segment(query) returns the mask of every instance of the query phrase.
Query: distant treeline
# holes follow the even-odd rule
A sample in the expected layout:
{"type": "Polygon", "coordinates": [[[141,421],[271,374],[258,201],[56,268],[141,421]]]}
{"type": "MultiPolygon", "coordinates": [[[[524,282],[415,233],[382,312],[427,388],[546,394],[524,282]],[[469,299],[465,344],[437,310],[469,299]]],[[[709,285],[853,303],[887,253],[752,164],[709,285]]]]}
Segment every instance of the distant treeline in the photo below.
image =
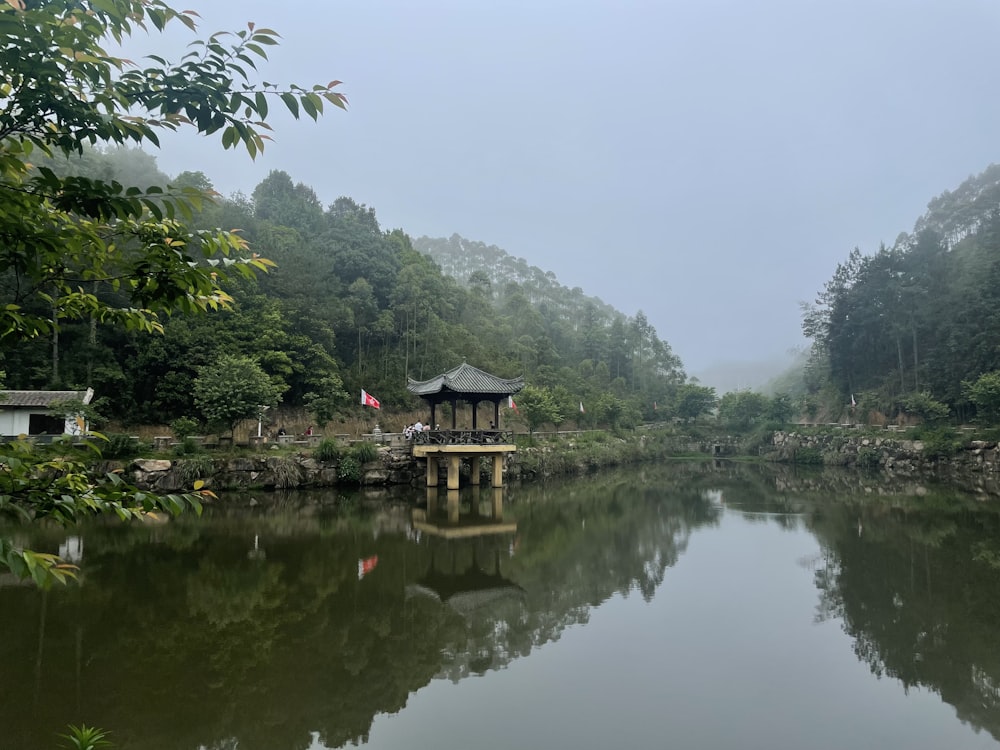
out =
{"type": "MultiPolygon", "coordinates": [[[[383,231],[373,209],[344,196],[324,207],[312,189],[280,171],[273,171],[247,195],[238,193],[205,206],[194,219],[200,227],[239,227],[254,251],[278,264],[270,273],[237,282],[226,290],[236,302],[229,311],[164,319],[162,335],[132,332],[98,322],[64,324],[51,338],[34,340],[5,353],[6,387],[17,389],[95,388],[103,416],[127,423],[168,423],[180,417],[201,418],[193,399],[195,379],[221,357],[252,357],[283,392],[283,405],[310,409],[320,424],[335,415],[356,414],[361,387],[380,398],[383,409],[408,410],[420,404],[406,390],[407,377],[424,380],[465,361],[503,377],[521,375],[557,407],[556,419],[614,425],[669,418],[690,406],[692,388],[710,408],[715,392],[687,383],[681,362],[641,312],[630,318],[598,300],[557,284],[555,277],[501,251],[455,237],[440,241],[422,240],[420,246],[448,265],[449,276],[401,230],[383,231]]],[[[153,157],[134,149],[93,149],[74,159],[60,158],[43,163],[56,172],[98,176],[141,187],[162,184],[211,188],[210,179],[200,172],[185,172],[172,179],[159,171],[153,157]]],[[[92,290],[112,300],[118,293],[104,282],[92,290]]],[[[0,286],[18,284],[16,276],[0,275],[0,286]]]]}
{"type": "Polygon", "coordinates": [[[806,371],[806,407],[815,410],[831,404],[846,405],[854,401],[858,413],[892,418],[907,415],[933,421],[946,419],[992,421],[1000,417],[1000,167],[994,166],[931,201],[927,213],[916,222],[913,234],[901,234],[891,248],[884,245],[868,256],[856,248],[836,270],[813,305],[805,306],[803,328],[814,344],[806,371]]]}

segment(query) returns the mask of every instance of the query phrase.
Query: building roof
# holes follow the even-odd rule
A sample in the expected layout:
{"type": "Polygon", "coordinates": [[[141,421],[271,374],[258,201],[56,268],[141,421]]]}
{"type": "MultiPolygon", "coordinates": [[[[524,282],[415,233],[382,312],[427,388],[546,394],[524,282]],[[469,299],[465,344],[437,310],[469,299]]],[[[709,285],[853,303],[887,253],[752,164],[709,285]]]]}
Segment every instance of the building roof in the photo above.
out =
{"type": "Polygon", "coordinates": [[[500,378],[463,362],[461,365],[431,379],[424,381],[418,381],[408,378],[407,390],[419,396],[430,396],[446,391],[463,394],[513,395],[525,386],[523,376],[511,379],[500,378]]]}
{"type": "Polygon", "coordinates": [[[84,391],[67,390],[63,391],[0,390],[0,409],[11,407],[38,407],[45,408],[68,401],[80,401],[85,404],[89,404],[93,397],[94,393],[93,389],[89,388],[84,391]]]}

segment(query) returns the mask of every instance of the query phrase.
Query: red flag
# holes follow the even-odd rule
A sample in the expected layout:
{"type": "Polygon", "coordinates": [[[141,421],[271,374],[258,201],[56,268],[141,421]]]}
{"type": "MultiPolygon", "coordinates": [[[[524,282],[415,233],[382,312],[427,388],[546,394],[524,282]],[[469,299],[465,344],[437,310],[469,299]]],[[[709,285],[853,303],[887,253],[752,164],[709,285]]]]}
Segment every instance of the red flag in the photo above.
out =
{"type": "Polygon", "coordinates": [[[370,406],[376,409],[380,409],[380,402],[375,398],[362,389],[361,392],[361,405],[366,406],[370,406]]]}
{"type": "Polygon", "coordinates": [[[513,399],[511,395],[508,398],[508,407],[512,409],[517,413],[519,413],[518,408],[513,399]]]}
{"type": "Polygon", "coordinates": [[[360,580],[374,569],[378,563],[378,556],[377,555],[367,558],[359,559],[358,564],[358,579],[360,580]]]}

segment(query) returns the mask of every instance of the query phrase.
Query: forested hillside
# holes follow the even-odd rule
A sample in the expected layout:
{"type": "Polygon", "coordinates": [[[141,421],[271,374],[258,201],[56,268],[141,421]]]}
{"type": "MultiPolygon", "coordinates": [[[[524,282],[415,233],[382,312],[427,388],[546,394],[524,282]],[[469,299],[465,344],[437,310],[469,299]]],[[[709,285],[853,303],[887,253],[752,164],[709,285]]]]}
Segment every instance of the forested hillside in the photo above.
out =
{"type": "Polygon", "coordinates": [[[1000,415],[1000,167],[992,167],[931,201],[911,234],[901,234],[892,247],[881,246],[873,255],[854,249],[826,284],[815,304],[804,309],[803,330],[814,341],[807,374],[812,409],[831,404],[849,404],[853,396],[861,413],[892,417],[907,414],[931,420],[946,418],[992,420],[1000,415]]]}
{"type": "MultiPolygon", "coordinates": [[[[162,334],[135,332],[99,323],[66,323],[50,338],[37,338],[6,353],[3,364],[8,388],[95,388],[104,415],[128,422],[165,423],[182,416],[209,421],[197,398],[207,379],[237,384],[253,368],[264,372],[285,405],[306,407],[320,423],[357,410],[361,387],[378,396],[385,410],[408,410],[420,404],[404,389],[408,378],[425,379],[465,361],[505,377],[523,374],[530,385],[523,396],[557,424],[569,419],[596,424],[621,424],[685,413],[692,408],[681,362],[641,312],[631,319],[578,289],[568,290],[547,274],[492,248],[457,238],[443,242],[450,254],[434,251],[455,278],[418,249],[404,231],[383,231],[372,208],[344,197],[325,207],[308,185],[296,184],[288,174],[275,170],[247,195],[237,194],[203,207],[195,222],[202,227],[238,227],[255,252],[277,264],[272,272],[234,282],[225,290],[235,299],[232,308],[204,316],[164,318],[162,334]]],[[[153,158],[138,150],[87,150],[81,158],[48,160],[38,164],[61,174],[93,174],[142,187],[170,182],[175,186],[212,187],[203,173],[183,173],[170,180],[160,173],[153,158]]],[[[17,297],[19,279],[9,273],[0,280],[8,300],[17,297]]],[[[117,291],[105,282],[92,291],[113,298],[117,291]]]]}

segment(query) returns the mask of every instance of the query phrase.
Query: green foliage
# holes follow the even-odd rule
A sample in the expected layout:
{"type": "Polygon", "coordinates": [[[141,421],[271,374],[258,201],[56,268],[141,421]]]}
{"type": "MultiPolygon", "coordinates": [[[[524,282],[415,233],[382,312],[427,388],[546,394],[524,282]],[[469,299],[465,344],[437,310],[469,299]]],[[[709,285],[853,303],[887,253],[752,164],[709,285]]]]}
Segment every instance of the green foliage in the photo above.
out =
{"type": "Polygon", "coordinates": [[[362,464],[368,463],[377,459],[379,453],[378,446],[371,442],[364,441],[354,444],[352,452],[355,458],[362,464]]]}
{"type": "MultiPolygon", "coordinates": [[[[6,444],[0,459],[0,516],[6,516],[18,521],[29,522],[48,519],[68,526],[86,517],[103,514],[113,514],[126,521],[150,511],[164,511],[175,515],[187,509],[202,512],[198,486],[195,493],[160,495],[138,490],[130,485],[116,472],[94,477],[89,473],[85,459],[75,455],[66,443],[58,442],[48,446],[40,446],[25,440],[15,440],[6,444]]],[[[56,556],[33,552],[22,548],[11,541],[0,537],[0,567],[6,567],[19,577],[30,577],[42,587],[73,577],[73,566],[64,565],[56,556]]]]}
{"type": "Polygon", "coordinates": [[[881,457],[879,451],[869,447],[862,447],[858,450],[856,462],[858,467],[866,469],[875,469],[879,467],[881,462],[881,457]]]}
{"type": "Polygon", "coordinates": [[[359,484],[362,477],[362,465],[356,456],[352,455],[346,455],[339,462],[337,471],[339,481],[348,484],[359,484]]]}
{"type": "Polygon", "coordinates": [[[275,486],[279,488],[291,488],[298,485],[302,475],[301,465],[292,458],[283,456],[269,458],[268,465],[275,476],[275,486]]]}
{"type": "Polygon", "coordinates": [[[63,746],[76,750],[97,750],[104,747],[111,747],[112,743],[107,739],[108,733],[100,729],[83,724],[79,726],[69,725],[67,734],[58,735],[68,743],[63,746]]]}
{"type": "Polygon", "coordinates": [[[780,425],[786,424],[791,420],[795,413],[795,407],[792,399],[790,395],[786,393],[778,393],[771,398],[766,410],[766,418],[780,425]]]}
{"type": "Polygon", "coordinates": [[[340,446],[337,440],[330,438],[324,438],[316,447],[313,452],[314,457],[318,460],[325,462],[332,462],[337,460],[341,454],[340,446]]]}
{"type": "MultiPolygon", "coordinates": [[[[811,392],[818,393],[827,382],[841,395],[866,391],[877,394],[876,408],[891,418],[898,404],[905,408],[906,399],[929,393],[962,421],[970,401],[975,405],[978,417],[990,423],[1000,418],[1000,385],[991,373],[1000,372],[1000,328],[993,324],[1000,295],[1000,218],[995,209],[1000,196],[1000,168],[994,165],[928,203],[928,212],[917,221],[914,234],[901,234],[891,248],[883,246],[869,255],[855,247],[819,293],[816,306],[804,309],[803,330],[814,341],[811,362],[819,376],[810,380],[811,392]]],[[[939,408],[930,403],[929,420],[944,419],[939,408]]]]}
{"type": "MultiPolygon", "coordinates": [[[[67,399],[52,404],[51,409],[55,412],[61,413],[67,420],[75,420],[79,423],[85,422],[90,429],[100,429],[107,421],[99,410],[99,405],[95,403],[85,403],[79,399],[67,399]]],[[[80,429],[81,435],[84,429],[80,429]]]]}
{"type": "Polygon", "coordinates": [[[981,375],[974,381],[962,381],[962,392],[964,397],[974,404],[978,417],[983,421],[993,424],[1000,421],[1000,371],[991,371],[981,375]]]}
{"type": "MultiPolygon", "coordinates": [[[[30,340],[62,333],[71,342],[73,326],[113,331],[112,336],[164,330],[160,314],[200,312],[231,307],[233,299],[224,287],[250,281],[274,264],[250,252],[246,240],[235,231],[196,228],[194,218],[210,198],[201,186],[133,186],[97,177],[62,173],[44,162],[56,156],[79,155],[96,143],[159,145],[157,133],[186,127],[205,135],[220,134],[222,148],[245,147],[252,157],[262,150],[269,101],[279,101],[296,117],[303,113],[316,120],[325,103],[346,106],[334,83],[324,86],[281,88],[247,78],[278,35],[250,23],[244,31],[195,41],[180,65],[172,65],[155,56],[145,57],[142,68],[104,52],[109,39],[120,43],[137,31],[160,30],[177,21],[193,30],[195,13],[175,10],[162,0],[121,0],[85,3],[33,2],[0,2],[0,90],[5,100],[0,112],[0,286],[6,304],[0,307],[0,354],[8,361],[31,351],[30,340]]],[[[62,445],[46,448],[15,440],[0,451],[0,513],[31,521],[48,519],[68,525],[87,515],[112,513],[125,520],[152,510],[178,511],[201,507],[197,494],[159,496],[132,488],[117,474],[91,477],[84,462],[62,445]]],[[[73,574],[54,557],[34,553],[0,537],[0,566],[45,586],[73,574]]],[[[52,356],[51,380],[57,381],[59,356],[52,356]]],[[[209,397],[215,417],[224,410],[209,397]]],[[[90,349],[90,333],[85,333],[82,346],[90,349]]]]}
{"type": "Polygon", "coordinates": [[[563,419],[562,412],[550,389],[536,386],[526,386],[517,396],[516,402],[521,416],[528,428],[529,432],[533,432],[545,423],[560,423],[563,419]]]}
{"type": "Polygon", "coordinates": [[[177,445],[173,447],[173,454],[177,456],[188,456],[202,453],[204,449],[201,443],[190,436],[188,436],[180,440],[177,445]]]}
{"type": "Polygon", "coordinates": [[[712,411],[716,406],[718,399],[714,388],[702,386],[692,383],[687,383],[677,387],[672,407],[674,415],[682,419],[688,420],[697,418],[712,411]]]}
{"type": "Polygon", "coordinates": [[[930,423],[936,422],[946,418],[949,414],[949,409],[947,405],[936,400],[927,392],[918,392],[906,396],[902,401],[903,408],[909,413],[917,416],[930,423]]]}
{"type": "Polygon", "coordinates": [[[245,356],[222,355],[216,362],[201,369],[194,383],[194,401],[207,421],[212,424],[223,425],[231,431],[240,421],[258,417],[262,406],[270,407],[276,404],[282,389],[274,384],[257,361],[245,356]]]}
{"type": "Polygon", "coordinates": [[[104,458],[118,459],[129,458],[137,456],[141,452],[142,448],[140,441],[133,436],[119,433],[107,434],[107,442],[101,451],[104,458]]]}
{"type": "Polygon", "coordinates": [[[793,463],[803,465],[822,465],[824,462],[823,454],[818,448],[800,448],[795,450],[793,456],[793,463]]]}
{"type": "Polygon", "coordinates": [[[960,452],[964,445],[964,441],[953,427],[921,427],[912,431],[909,437],[922,442],[924,447],[923,453],[926,457],[935,459],[948,458],[953,456],[960,452]]]}
{"type": "Polygon", "coordinates": [[[769,399],[764,395],[750,391],[737,391],[724,394],[719,405],[719,417],[721,421],[734,429],[745,430],[766,417],[770,403],[769,399]]]}
{"type": "Polygon", "coordinates": [[[180,417],[170,422],[170,427],[175,436],[181,440],[183,440],[189,436],[197,433],[200,428],[200,423],[195,419],[188,417],[180,417]]]}
{"type": "Polygon", "coordinates": [[[182,485],[189,486],[193,485],[200,479],[210,477],[214,471],[214,462],[208,455],[201,455],[186,458],[175,462],[173,466],[173,470],[180,481],[182,485]]]}

